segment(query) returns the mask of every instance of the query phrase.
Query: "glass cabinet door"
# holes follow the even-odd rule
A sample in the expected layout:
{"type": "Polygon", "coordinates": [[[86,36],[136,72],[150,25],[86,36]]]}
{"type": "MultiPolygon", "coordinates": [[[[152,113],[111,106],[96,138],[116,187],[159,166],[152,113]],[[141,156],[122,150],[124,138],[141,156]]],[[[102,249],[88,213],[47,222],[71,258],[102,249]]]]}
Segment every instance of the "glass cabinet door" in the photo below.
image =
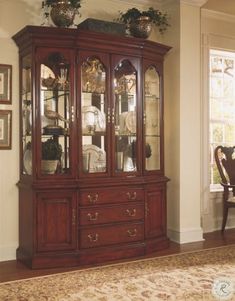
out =
{"type": "Polygon", "coordinates": [[[101,60],[98,57],[92,56],[87,58],[82,62],[81,71],[81,121],[82,143],[82,163],[80,167],[82,169],[82,173],[86,174],[103,173],[107,172],[107,161],[106,157],[107,149],[107,128],[106,124],[107,96],[106,86],[107,74],[105,67],[101,60]]]}
{"type": "Polygon", "coordinates": [[[160,80],[159,75],[155,67],[151,66],[145,71],[144,77],[144,83],[145,87],[144,91],[144,122],[145,128],[144,126],[145,144],[144,148],[145,160],[145,170],[147,171],[160,170],[161,166],[160,165],[160,130],[160,80]]]}
{"type": "Polygon", "coordinates": [[[23,57],[22,62],[21,84],[22,116],[21,126],[22,132],[22,141],[21,139],[22,147],[21,151],[22,155],[22,162],[23,162],[21,171],[23,174],[30,175],[32,174],[32,95],[31,90],[32,86],[31,81],[31,72],[32,62],[31,55],[23,57]]]}
{"type": "Polygon", "coordinates": [[[137,99],[136,86],[137,78],[137,74],[136,70],[129,60],[122,60],[114,70],[114,87],[115,99],[114,108],[111,113],[112,122],[114,123],[115,133],[115,173],[124,172],[133,172],[137,171],[136,159],[137,153],[137,142],[136,138],[137,132],[137,115],[136,111],[137,99]]]}
{"type": "Polygon", "coordinates": [[[70,101],[71,96],[70,93],[70,71],[71,67],[69,59],[61,52],[53,51],[46,53],[40,67],[40,96],[41,128],[41,173],[45,175],[63,174],[67,174],[71,173],[70,150],[70,133],[71,135],[70,122],[71,118],[70,114],[73,110],[70,101]]]}

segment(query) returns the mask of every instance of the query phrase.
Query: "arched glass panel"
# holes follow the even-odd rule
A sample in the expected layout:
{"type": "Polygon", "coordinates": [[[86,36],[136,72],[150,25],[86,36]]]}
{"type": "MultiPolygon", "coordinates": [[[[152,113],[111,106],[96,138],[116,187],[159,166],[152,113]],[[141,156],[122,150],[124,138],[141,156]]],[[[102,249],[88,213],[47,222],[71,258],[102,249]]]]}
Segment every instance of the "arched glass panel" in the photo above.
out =
{"type": "Polygon", "coordinates": [[[88,58],[82,65],[81,74],[82,95],[81,100],[82,122],[82,169],[83,173],[102,173],[107,171],[106,148],[107,141],[106,132],[106,119],[105,115],[106,107],[106,71],[104,66],[100,60],[95,57],[88,58]]]}
{"type": "Polygon", "coordinates": [[[70,118],[69,114],[70,88],[70,80],[69,75],[70,65],[61,52],[50,52],[41,65],[41,88],[40,92],[41,102],[41,146],[42,150],[41,161],[41,174],[67,174],[71,172],[70,160],[69,160],[70,138],[69,140],[70,132],[70,118]]]}
{"type": "Polygon", "coordinates": [[[22,96],[21,94],[22,100],[22,137],[23,159],[22,174],[32,175],[32,100],[31,87],[32,83],[31,78],[31,69],[32,63],[30,54],[27,56],[23,57],[22,62],[22,86],[21,90],[22,96]]]}
{"type": "Polygon", "coordinates": [[[145,168],[147,171],[158,170],[160,169],[160,137],[161,133],[160,128],[160,80],[159,75],[155,68],[156,67],[151,66],[146,70],[145,75],[145,82],[144,105],[144,120],[145,128],[144,126],[145,132],[145,147],[144,151],[145,155],[145,168]]]}
{"type": "Polygon", "coordinates": [[[136,94],[136,90],[137,74],[136,70],[131,63],[127,60],[122,60],[119,64],[115,69],[114,75],[115,103],[114,110],[115,111],[111,112],[112,122],[115,126],[115,172],[132,172],[137,171],[136,161],[137,155],[137,146],[136,139],[137,129],[136,100],[137,102],[136,94]]]}

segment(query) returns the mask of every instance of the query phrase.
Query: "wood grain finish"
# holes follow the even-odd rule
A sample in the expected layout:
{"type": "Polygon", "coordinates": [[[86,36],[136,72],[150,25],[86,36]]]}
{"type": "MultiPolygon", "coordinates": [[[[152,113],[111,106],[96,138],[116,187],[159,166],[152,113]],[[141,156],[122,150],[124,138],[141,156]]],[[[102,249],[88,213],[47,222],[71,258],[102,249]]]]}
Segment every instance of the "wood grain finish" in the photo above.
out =
{"type": "Polygon", "coordinates": [[[131,201],[139,201],[144,200],[144,190],[139,188],[133,188],[119,187],[118,189],[112,188],[113,189],[107,188],[105,190],[97,189],[91,189],[87,191],[81,191],[80,198],[80,204],[83,205],[93,205],[102,204],[119,203],[131,201]]]}
{"type": "Polygon", "coordinates": [[[144,236],[144,223],[128,223],[130,224],[125,224],[112,226],[108,225],[101,227],[94,227],[80,230],[80,244],[81,248],[92,248],[100,246],[124,243],[127,242],[139,241],[143,240],[144,236]]]}
{"type": "Polygon", "coordinates": [[[109,223],[129,221],[135,220],[144,219],[144,206],[143,202],[134,203],[132,204],[114,205],[104,206],[89,208],[81,208],[80,211],[79,220],[80,226],[93,225],[104,224],[109,223]]]}

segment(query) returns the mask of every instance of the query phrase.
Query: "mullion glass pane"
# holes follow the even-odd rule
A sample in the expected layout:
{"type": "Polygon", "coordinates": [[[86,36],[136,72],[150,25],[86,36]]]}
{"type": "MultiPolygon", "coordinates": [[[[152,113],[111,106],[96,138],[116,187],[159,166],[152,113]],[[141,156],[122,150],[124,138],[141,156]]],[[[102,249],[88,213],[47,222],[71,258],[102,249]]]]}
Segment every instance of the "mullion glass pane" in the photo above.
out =
{"type": "Polygon", "coordinates": [[[81,101],[82,121],[81,119],[82,129],[82,173],[102,173],[107,171],[106,144],[106,119],[105,115],[106,109],[106,72],[105,67],[99,59],[95,57],[90,57],[82,64],[81,79],[82,90],[81,101]]]}
{"type": "Polygon", "coordinates": [[[71,172],[70,160],[69,156],[70,152],[70,129],[69,127],[70,113],[69,109],[71,105],[70,102],[70,79],[69,75],[70,67],[70,63],[62,53],[58,52],[53,52],[46,55],[40,68],[41,86],[40,95],[41,105],[40,109],[41,115],[41,146],[42,150],[41,157],[41,173],[45,175],[58,174],[67,174],[71,172]]]}
{"type": "Polygon", "coordinates": [[[114,75],[115,75],[114,83],[115,95],[115,103],[114,110],[111,114],[111,122],[114,123],[115,129],[115,172],[133,172],[137,171],[137,142],[136,138],[137,130],[136,105],[136,78],[137,74],[135,69],[131,63],[127,60],[123,60],[115,69],[114,75]]]}
{"type": "Polygon", "coordinates": [[[144,149],[145,159],[145,170],[150,171],[158,170],[161,168],[160,163],[160,79],[157,70],[152,66],[146,70],[145,75],[145,95],[144,99],[145,127],[145,145],[144,149]]]}

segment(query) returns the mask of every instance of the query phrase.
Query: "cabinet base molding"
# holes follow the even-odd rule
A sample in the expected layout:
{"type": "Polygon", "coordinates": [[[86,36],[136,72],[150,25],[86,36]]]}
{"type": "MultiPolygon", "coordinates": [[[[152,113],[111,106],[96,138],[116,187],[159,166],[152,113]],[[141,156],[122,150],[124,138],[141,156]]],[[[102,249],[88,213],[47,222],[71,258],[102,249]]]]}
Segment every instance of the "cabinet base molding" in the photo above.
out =
{"type": "Polygon", "coordinates": [[[133,244],[120,246],[116,246],[108,248],[103,248],[64,253],[59,254],[57,251],[57,253],[37,254],[32,257],[28,254],[18,248],[17,251],[17,259],[23,263],[30,268],[35,269],[43,269],[48,268],[89,266],[99,264],[103,264],[112,263],[115,261],[128,259],[135,260],[141,258],[141,257],[166,248],[169,246],[169,240],[166,238],[162,238],[160,239],[150,240],[144,243],[140,242],[133,244]]]}

